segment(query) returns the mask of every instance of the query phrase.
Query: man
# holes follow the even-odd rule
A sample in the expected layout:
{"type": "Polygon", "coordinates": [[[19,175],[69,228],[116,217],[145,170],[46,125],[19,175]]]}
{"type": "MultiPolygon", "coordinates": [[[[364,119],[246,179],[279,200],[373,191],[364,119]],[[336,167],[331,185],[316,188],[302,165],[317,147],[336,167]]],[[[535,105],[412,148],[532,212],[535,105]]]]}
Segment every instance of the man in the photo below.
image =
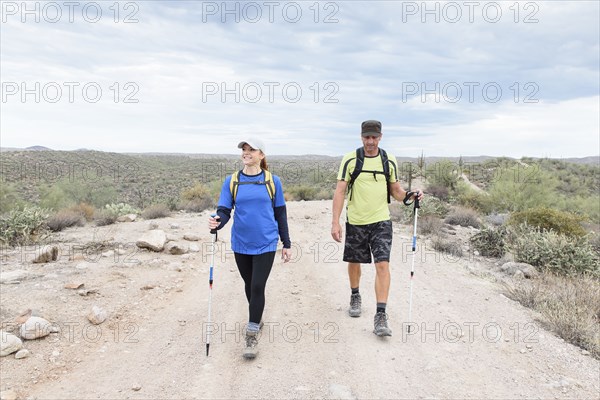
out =
{"type": "MultiPolygon", "coordinates": [[[[379,336],[391,336],[386,309],[390,284],[389,262],[393,233],[388,204],[390,195],[399,201],[403,201],[408,193],[402,188],[398,179],[397,162],[394,156],[379,148],[382,135],[381,122],[373,120],[363,121],[361,128],[361,136],[363,148],[346,154],[341,163],[338,174],[338,180],[333,200],[332,238],[341,243],[342,229],[339,221],[344,204],[346,191],[348,192],[346,236],[343,261],[348,262],[348,274],[352,293],[349,312],[350,317],[359,317],[361,313],[361,297],[359,291],[361,272],[361,263],[371,263],[371,254],[373,255],[376,271],[375,287],[377,306],[374,321],[374,333],[379,336]],[[361,172],[353,176],[352,172],[356,169],[357,163],[361,172]],[[360,169],[361,154],[364,149],[364,160],[360,169]],[[384,162],[388,165],[384,169],[384,162]]],[[[416,190],[411,197],[422,198],[422,191],[416,190]]]]}

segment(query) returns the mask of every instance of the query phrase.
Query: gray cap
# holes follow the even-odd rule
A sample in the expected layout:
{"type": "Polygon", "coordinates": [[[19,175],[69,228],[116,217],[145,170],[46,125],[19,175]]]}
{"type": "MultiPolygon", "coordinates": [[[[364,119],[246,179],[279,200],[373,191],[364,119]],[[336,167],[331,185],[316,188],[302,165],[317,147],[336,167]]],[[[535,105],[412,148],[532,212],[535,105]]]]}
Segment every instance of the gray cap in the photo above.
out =
{"type": "Polygon", "coordinates": [[[238,148],[243,148],[244,144],[248,144],[251,148],[260,150],[264,153],[266,153],[265,147],[263,142],[261,140],[254,138],[249,138],[246,140],[242,141],[238,144],[238,148]]]}

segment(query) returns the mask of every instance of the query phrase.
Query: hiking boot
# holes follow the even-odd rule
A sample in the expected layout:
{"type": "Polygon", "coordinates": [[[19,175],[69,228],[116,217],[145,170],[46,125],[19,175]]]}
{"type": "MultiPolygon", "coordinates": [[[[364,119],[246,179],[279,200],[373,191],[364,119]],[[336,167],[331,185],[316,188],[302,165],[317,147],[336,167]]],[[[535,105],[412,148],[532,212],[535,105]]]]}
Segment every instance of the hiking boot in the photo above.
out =
{"type": "Polygon", "coordinates": [[[378,336],[391,336],[392,332],[388,325],[388,315],[384,312],[376,312],[374,319],[374,328],[373,332],[378,336]]]}
{"type": "Polygon", "coordinates": [[[357,293],[351,295],[349,314],[352,317],[360,317],[361,313],[361,297],[359,293],[357,293]]]}
{"type": "Polygon", "coordinates": [[[257,338],[258,332],[247,331],[245,338],[245,347],[243,353],[243,357],[247,359],[254,359],[256,356],[258,351],[257,347],[258,343],[258,339],[257,338]]]}

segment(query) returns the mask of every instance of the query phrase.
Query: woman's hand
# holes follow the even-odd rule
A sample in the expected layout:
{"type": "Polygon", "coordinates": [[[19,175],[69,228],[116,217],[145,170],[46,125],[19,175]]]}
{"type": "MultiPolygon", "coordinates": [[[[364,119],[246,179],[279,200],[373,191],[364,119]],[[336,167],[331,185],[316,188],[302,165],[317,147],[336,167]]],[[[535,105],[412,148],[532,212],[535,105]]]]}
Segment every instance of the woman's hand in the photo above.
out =
{"type": "Polygon", "coordinates": [[[218,216],[215,217],[209,216],[208,221],[208,226],[210,230],[214,230],[215,229],[219,226],[220,222],[219,219],[221,218],[218,216]]]}
{"type": "Polygon", "coordinates": [[[282,257],[281,257],[284,263],[286,263],[290,261],[292,255],[291,248],[283,248],[282,251],[282,257]]]}

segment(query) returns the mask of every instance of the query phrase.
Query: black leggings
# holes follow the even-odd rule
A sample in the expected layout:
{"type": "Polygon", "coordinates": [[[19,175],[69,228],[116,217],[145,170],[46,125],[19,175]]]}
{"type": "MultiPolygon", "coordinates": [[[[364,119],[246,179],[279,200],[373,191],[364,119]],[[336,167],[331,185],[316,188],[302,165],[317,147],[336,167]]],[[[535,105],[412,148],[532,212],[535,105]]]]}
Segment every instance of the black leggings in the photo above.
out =
{"type": "Polygon", "coordinates": [[[266,283],[270,273],[275,257],[275,252],[268,252],[263,254],[253,255],[234,253],[237,266],[241,276],[245,283],[245,292],[249,305],[249,322],[260,323],[265,305],[265,293],[266,283]]]}

